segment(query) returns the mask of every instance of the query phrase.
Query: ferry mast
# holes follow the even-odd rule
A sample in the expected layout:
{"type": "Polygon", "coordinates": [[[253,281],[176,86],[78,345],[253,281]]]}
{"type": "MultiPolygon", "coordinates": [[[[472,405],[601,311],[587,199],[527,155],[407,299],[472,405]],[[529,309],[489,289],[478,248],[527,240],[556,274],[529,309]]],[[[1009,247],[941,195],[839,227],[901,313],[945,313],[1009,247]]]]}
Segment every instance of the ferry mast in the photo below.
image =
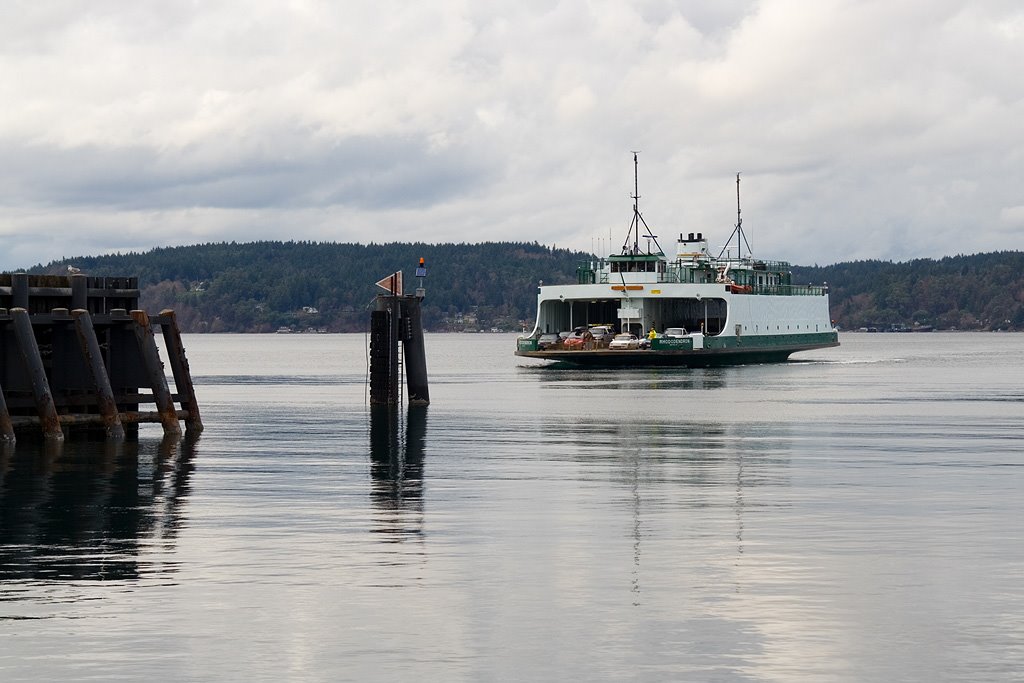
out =
{"type": "Polygon", "coordinates": [[[627,254],[631,253],[635,255],[640,253],[638,241],[639,239],[640,225],[642,225],[648,236],[653,241],[659,252],[663,251],[655,236],[650,229],[639,210],[638,205],[638,201],[640,197],[638,189],[638,151],[632,151],[634,159],[634,192],[631,198],[634,199],[633,216],[625,241],[622,247],[622,254],[627,254]],[[630,237],[633,237],[632,252],[629,246],[630,237]]]}
{"type": "Polygon", "coordinates": [[[740,200],[740,172],[736,173],[737,220],[733,231],[730,235],[718,256],[721,259],[729,245],[734,234],[737,241],[737,260],[742,260],[742,244],[746,245],[748,255],[752,257],[752,249],[750,246],[742,227],[741,209],[740,200]]]}

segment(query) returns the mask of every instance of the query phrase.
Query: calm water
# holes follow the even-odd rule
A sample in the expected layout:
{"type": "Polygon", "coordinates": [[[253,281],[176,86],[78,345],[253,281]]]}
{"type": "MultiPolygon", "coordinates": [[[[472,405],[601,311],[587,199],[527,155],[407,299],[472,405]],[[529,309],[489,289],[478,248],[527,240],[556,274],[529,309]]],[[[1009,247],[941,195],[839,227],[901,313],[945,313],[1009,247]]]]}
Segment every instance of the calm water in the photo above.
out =
{"type": "Polygon", "coordinates": [[[802,354],[788,364],[697,370],[582,371],[541,369],[511,356],[511,335],[427,335],[432,404],[426,411],[372,416],[365,406],[365,348],[363,335],[186,336],[206,429],[198,443],[162,444],[158,427],[145,426],[138,445],[68,444],[55,453],[24,444],[0,454],[0,680],[470,680],[907,681],[1022,680],[1024,663],[1024,334],[845,335],[840,348],[802,354]]]}

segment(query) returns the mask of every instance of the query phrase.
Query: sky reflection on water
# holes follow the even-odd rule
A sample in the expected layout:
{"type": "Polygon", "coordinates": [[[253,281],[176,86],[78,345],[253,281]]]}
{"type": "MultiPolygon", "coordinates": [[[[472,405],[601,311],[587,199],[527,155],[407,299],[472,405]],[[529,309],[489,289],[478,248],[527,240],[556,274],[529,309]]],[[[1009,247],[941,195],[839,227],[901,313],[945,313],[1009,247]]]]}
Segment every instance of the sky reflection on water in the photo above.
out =
{"type": "Polygon", "coordinates": [[[345,359],[362,358],[361,336],[255,339],[211,336],[186,340],[207,427],[199,442],[174,444],[145,429],[138,445],[69,444],[54,454],[21,443],[0,456],[0,678],[222,680],[506,679],[773,680],[1012,680],[1024,666],[1024,501],[1024,454],[1018,443],[1021,408],[1016,347],[998,336],[971,337],[983,360],[947,365],[965,337],[843,339],[844,346],[803,363],[689,371],[547,371],[515,364],[509,338],[427,337],[433,404],[424,409],[370,410],[364,404],[363,370],[345,359]]]}

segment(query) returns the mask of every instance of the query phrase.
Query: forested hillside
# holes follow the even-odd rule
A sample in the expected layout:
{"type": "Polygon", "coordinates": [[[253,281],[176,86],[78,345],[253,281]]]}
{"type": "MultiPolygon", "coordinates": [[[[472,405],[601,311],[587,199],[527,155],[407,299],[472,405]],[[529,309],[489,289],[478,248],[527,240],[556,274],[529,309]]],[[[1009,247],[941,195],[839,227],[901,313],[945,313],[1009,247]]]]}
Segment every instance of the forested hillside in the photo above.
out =
{"type": "Polygon", "coordinates": [[[857,261],[821,267],[798,267],[793,269],[794,282],[828,282],[833,317],[844,329],[932,326],[938,329],[1007,329],[1024,330],[1024,252],[995,252],[975,255],[947,257],[939,260],[921,259],[900,263],[877,261],[857,261]]]}
{"type": "Polygon", "coordinates": [[[33,272],[66,273],[69,264],[90,275],[138,275],[144,309],[153,311],[167,307],[176,309],[183,330],[195,332],[265,332],[287,327],[298,330],[359,331],[366,329],[372,297],[383,291],[373,283],[398,270],[404,271],[406,292],[411,292],[418,284],[413,275],[420,258],[425,257],[428,275],[422,283],[427,292],[423,309],[424,325],[433,330],[497,328],[518,331],[535,313],[537,280],[554,284],[574,281],[577,262],[587,255],[528,243],[439,244],[401,243],[367,245],[305,242],[260,242],[252,243],[221,243],[157,249],[148,252],[74,258],[35,268],[33,272]]]}
{"type": "MultiPolygon", "coordinates": [[[[397,270],[404,270],[407,292],[417,287],[413,273],[420,257],[426,258],[424,325],[431,330],[518,329],[533,322],[538,280],[551,284],[574,282],[577,263],[588,255],[531,243],[432,244],[348,244],[301,242],[244,242],[155,249],[149,252],[75,258],[36,267],[33,272],[65,273],[70,264],[91,275],[136,275],[140,280],[143,307],[152,312],[166,307],[175,308],[184,330],[195,332],[268,332],[285,326],[296,330],[360,331],[366,328],[368,306],[379,289],[373,283],[397,270]]],[[[933,326],[937,329],[1024,329],[1024,252],[998,252],[905,262],[859,261],[819,267],[794,267],[794,283],[829,283],[833,318],[843,329],[933,326]]]]}

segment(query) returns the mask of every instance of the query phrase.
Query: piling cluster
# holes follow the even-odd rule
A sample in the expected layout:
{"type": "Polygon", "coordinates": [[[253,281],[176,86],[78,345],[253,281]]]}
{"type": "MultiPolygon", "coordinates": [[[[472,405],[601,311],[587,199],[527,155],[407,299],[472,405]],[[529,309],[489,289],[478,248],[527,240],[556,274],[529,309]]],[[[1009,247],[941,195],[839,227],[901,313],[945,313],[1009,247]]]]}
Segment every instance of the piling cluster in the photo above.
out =
{"type": "Polygon", "coordinates": [[[190,433],[203,430],[190,372],[173,310],[165,310],[152,317],[138,307],[139,292],[136,278],[88,277],[84,275],[58,276],[33,276],[19,273],[0,275],[0,440],[13,441],[18,433],[36,431],[49,440],[62,440],[67,430],[101,431],[107,438],[118,439],[137,435],[139,423],[160,423],[166,435],[181,435],[181,421],[190,433]],[[154,335],[160,329],[177,392],[171,393],[154,335]]]}
{"type": "Polygon", "coordinates": [[[401,402],[401,373],[405,369],[410,405],[429,405],[428,382],[420,307],[421,296],[378,295],[375,309],[371,314],[370,343],[370,405],[396,405],[401,402]]]}

